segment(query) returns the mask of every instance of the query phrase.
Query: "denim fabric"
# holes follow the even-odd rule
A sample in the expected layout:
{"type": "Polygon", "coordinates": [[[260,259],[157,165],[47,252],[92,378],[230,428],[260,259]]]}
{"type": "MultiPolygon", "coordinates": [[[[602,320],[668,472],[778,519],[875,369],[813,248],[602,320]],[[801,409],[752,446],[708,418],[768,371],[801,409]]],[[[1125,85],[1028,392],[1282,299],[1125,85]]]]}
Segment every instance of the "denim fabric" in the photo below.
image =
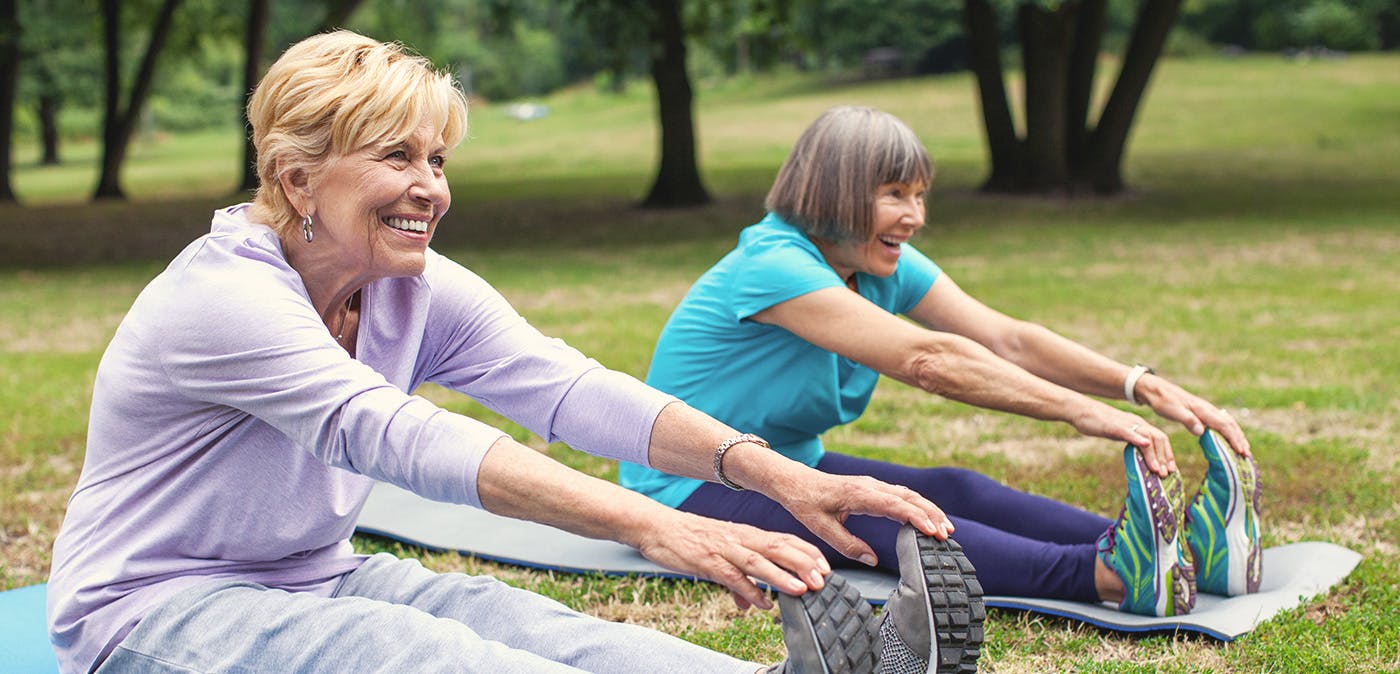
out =
{"type": "Polygon", "coordinates": [[[537,594],[510,587],[490,577],[434,572],[413,561],[380,553],[346,576],[331,598],[282,591],[244,582],[210,582],[180,593],[143,619],[98,670],[99,674],[189,672],[260,672],[341,674],[345,672],[467,672],[518,673],[583,672],[616,673],[715,672],[753,674],[759,667],[650,629],[590,617],[537,594]]]}
{"type": "MultiPolygon", "coordinates": [[[[953,535],[976,568],[979,581],[987,594],[1098,602],[1094,581],[1095,541],[1113,521],[1055,500],[1013,489],[972,470],[951,467],[921,468],[827,452],[815,468],[834,474],[869,475],[888,483],[908,486],[933,501],[949,516],[957,529],[953,535]]],[[[706,483],[680,506],[681,510],[799,536],[817,545],[834,565],[853,564],[809,531],[777,503],[756,492],[735,492],[718,484],[706,483]]],[[[858,515],[847,519],[846,527],[874,549],[881,567],[898,573],[895,543],[900,524],[884,518],[858,515]]]]}

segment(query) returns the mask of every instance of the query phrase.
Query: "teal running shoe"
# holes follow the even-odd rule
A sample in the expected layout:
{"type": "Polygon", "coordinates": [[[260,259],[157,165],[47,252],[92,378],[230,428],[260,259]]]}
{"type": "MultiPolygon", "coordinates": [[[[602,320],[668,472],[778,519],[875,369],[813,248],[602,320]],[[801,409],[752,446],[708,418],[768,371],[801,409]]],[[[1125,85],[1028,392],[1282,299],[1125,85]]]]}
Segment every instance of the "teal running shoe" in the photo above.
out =
{"type": "Polygon", "coordinates": [[[1150,471],[1137,448],[1129,444],[1123,451],[1128,490],[1123,509],[1117,520],[1097,541],[1098,556],[1124,583],[1124,598],[1119,605],[1121,611],[1150,616],[1186,615],[1194,606],[1196,593],[1194,571],[1182,543],[1181,529],[1184,489],[1179,472],[1173,472],[1163,479],[1150,471]]]}
{"type": "Polygon", "coordinates": [[[1207,430],[1199,440],[1208,463],[1206,478],[1186,514],[1186,537],[1195,565],[1199,591],[1220,595],[1234,596],[1258,591],[1262,575],[1262,558],[1260,542],[1258,510],[1261,488],[1257,467],[1252,458],[1241,456],[1229,448],[1213,431],[1207,430]]]}

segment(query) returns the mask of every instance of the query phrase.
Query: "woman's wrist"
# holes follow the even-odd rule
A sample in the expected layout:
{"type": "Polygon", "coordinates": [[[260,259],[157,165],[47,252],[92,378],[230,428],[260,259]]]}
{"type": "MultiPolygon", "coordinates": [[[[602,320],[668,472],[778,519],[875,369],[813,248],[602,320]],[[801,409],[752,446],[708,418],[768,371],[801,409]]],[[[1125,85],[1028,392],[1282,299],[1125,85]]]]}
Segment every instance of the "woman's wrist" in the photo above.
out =
{"type": "MultiPolygon", "coordinates": [[[[722,470],[724,478],[740,489],[755,491],[776,500],[775,494],[784,492],[783,482],[798,479],[793,471],[808,468],[803,464],[788,458],[771,449],[766,442],[752,442],[744,441],[735,443],[725,451],[722,462],[722,470]]],[[[716,475],[714,481],[719,482],[716,475]]]]}
{"type": "Polygon", "coordinates": [[[1124,381],[1123,391],[1125,400],[1135,405],[1140,405],[1145,404],[1144,400],[1136,394],[1136,390],[1140,381],[1145,376],[1156,372],[1152,367],[1138,363],[1130,369],[1124,381]]]}
{"type": "Polygon", "coordinates": [[[770,444],[759,436],[749,433],[742,433],[725,440],[718,445],[713,455],[712,464],[715,480],[734,491],[744,491],[745,488],[729,478],[724,469],[724,460],[729,451],[737,445],[744,443],[752,443],[769,450],[770,444]]]}

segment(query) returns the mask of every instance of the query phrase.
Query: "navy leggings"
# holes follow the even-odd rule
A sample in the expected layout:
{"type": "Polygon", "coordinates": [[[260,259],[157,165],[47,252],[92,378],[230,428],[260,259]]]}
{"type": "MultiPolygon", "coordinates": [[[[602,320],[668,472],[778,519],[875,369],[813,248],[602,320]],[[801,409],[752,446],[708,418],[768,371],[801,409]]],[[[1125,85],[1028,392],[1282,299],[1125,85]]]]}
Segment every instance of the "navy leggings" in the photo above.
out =
{"type": "MultiPolygon", "coordinates": [[[[815,468],[832,474],[869,475],[886,482],[910,487],[935,503],[950,517],[956,529],[953,537],[961,544],[987,594],[1098,602],[1094,581],[1095,542],[1112,522],[1106,518],[1051,499],[1016,490],[972,470],[951,467],[921,468],[827,452],[815,468]]],[[[753,491],[736,492],[716,483],[705,483],[681,504],[679,509],[722,520],[745,523],[767,530],[794,534],[818,546],[834,565],[853,564],[809,531],[775,501],[753,491]]],[[[846,522],[847,529],[873,547],[881,567],[898,572],[895,543],[900,524],[882,517],[852,516],[846,522]]]]}

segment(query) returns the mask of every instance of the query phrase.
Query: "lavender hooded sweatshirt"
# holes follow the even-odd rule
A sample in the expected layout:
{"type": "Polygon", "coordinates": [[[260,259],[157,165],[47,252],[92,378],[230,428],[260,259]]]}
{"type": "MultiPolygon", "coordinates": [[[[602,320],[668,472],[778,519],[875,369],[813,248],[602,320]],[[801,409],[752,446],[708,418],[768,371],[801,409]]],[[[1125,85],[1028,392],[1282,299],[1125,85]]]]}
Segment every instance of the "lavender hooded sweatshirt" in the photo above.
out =
{"type": "Polygon", "coordinates": [[[464,393],[545,438],[605,457],[646,464],[651,427],[662,408],[674,400],[537,332],[483,279],[429,249],[423,275],[374,281],[363,289],[355,359],[340,348],[326,329],[272,229],[249,221],[245,203],[214,213],[212,232],[193,242],[143,290],[118,328],[99,366],[94,387],[84,467],[54,547],[47,605],[50,635],[65,674],[92,670],[149,610],[180,590],[205,581],[235,579],[328,596],[339,578],[362,563],[348,541],[374,480],[389,482],[435,500],[478,506],[477,474],[483,455],[505,433],[409,394],[426,381],[464,393]]]}

